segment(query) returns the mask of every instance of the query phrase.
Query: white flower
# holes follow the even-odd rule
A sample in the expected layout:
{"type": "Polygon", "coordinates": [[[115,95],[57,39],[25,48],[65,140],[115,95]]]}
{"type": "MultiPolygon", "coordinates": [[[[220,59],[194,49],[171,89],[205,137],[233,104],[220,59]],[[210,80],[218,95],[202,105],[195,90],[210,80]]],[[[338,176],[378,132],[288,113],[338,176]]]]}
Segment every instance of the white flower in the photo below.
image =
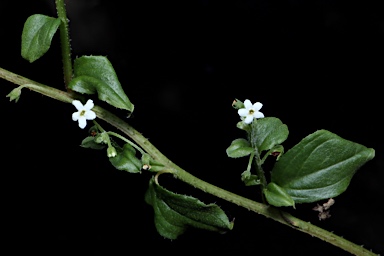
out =
{"type": "Polygon", "coordinates": [[[78,111],[72,114],[72,117],[73,121],[78,121],[79,126],[81,129],[85,128],[86,124],[86,120],[92,120],[96,118],[96,113],[91,110],[94,106],[94,104],[92,100],[88,100],[84,106],[83,105],[80,101],[76,100],[72,101],[72,103],[76,108],[78,111]]]}
{"type": "Polygon", "coordinates": [[[240,109],[239,108],[238,113],[243,120],[244,118],[244,123],[249,124],[253,121],[254,118],[263,118],[264,116],[264,114],[258,111],[263,107],[262,103],[258,102],[252,105],[252,103],[248,99],[244,101],[244,104],[245,108],[240,109]]]}

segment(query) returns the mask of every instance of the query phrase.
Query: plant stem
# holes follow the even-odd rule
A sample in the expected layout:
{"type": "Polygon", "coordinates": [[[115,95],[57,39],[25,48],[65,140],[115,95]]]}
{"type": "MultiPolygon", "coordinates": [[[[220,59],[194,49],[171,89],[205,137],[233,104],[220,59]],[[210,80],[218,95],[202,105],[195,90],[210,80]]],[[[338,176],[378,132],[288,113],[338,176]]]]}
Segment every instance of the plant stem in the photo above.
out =
{"type": "Polygon", "coordinates": [[[265,189],[267,185],[267,182],[264,171],[263,172],[262,163],[260,157],[260,155],[256,145],[254,146],[255,152],[255,156],[254,154],[255,162],[254,160],[256,170],[256,174],[259,178],[260,180],[261,190],[265,189]]]}
{"type": "Polygon", "coordinates": [[[41,94],[52,98],[63,102],[70,103],[75,99],[73,94],[62,91],[55,88],[44,85],[24,77],[18,75],[7,70],[0,68],[0,78],[2,78],[15,84],[26,87],[41,94]]]}
{"type": "MultiPolygon", "coordinates": [[[[297,230],[318,238],[355,255],[378,255],[341,237],[316,226],[294,217],[286,212],[281,211],[277,208],[270,206],[251,200],[230,192],[206,182],[190,174],[172,162],[166,157],[140,133],[117,116],[96,105],[92,110],[97,114],[97,117],[105,121],[120,130],[134,141],[146,151],[153,158],[164,165],[175,177],[196,188],[237,205],[272,219],[297,230]]],[[[15,74],[4,69],[0,68],[0,77],[18,85],[22,85],[29,84],[29,88],[34,91],[38,92],[58,100],[69,103],[74,99],[72,94],[64,92],[48,86],[37,83],[31,80],[15,74]]]]}
{"type": "MultiPolygon", "coordinates": [[[[253,143],[256,141],[253,137],[252,139],[253,134],[253,130],[255,126],[254,124],[255,123],[251,124],[251,129],[248,133],[248,139],[252,144],[252,149],[253,147],[255,153],[254,154],[255,161],[254,161],[256,172],[256,174],[260,180],[260,185],[262,201],[263,203],[267,203],[266,202],[265,196],[263,191],[267,186],[267,181],[262,166],[262,161],[260,157],[260,153],[256,144],[257,143],[253,143]]],[[[254,122],[257,122],[255,118],[254,122]]]]}
{"type": "Polygon", "coordinates": [[[56,8],[58,17],[61,19],[60,30],[60,37],[62,53],[63,68],[64,78],[65,87],[67,91],[69,91],[68,86],[69,82],[72,80],[73,74],[72,66],[71,51],[70,41],[69,34],[68,19],[66,13],[65,3],[64,0],[55,0],[56,8]]]}

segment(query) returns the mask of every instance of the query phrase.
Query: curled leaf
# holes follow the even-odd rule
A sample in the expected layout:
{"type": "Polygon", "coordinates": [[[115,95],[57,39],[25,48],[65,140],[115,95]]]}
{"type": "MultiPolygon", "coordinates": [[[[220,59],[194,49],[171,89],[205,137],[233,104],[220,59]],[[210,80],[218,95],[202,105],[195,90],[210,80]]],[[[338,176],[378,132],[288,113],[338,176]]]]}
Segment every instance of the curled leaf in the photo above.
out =
{"type": "Polygon", "coordinates": [[[68,87],[73,90],[80,93],[91,94],[97,93],[99,99],[115,107],[133,112],[134,106],[130,101],[126,95],[111,64],[107,58],[103,56],[83,56],[76,59],[74,63],[74,73],[75,77],[71,81],[68,87]]]}
{"type": "Polygon", "coordinates": [[[219,232],[221,233],[233,229],[233,222],[229,221],[227,216],[221,208],[215,204],[206,204],[193,197],[174,193],[167,190],[154,182],[154,178],[152,178],[149,183],[149,187],[145,195],[145,201],[154,208],[154,219],[156,228],[159,234],[164,237],[170,239],[175,239],[186,231],[187,228],[192,227],[213,231],[219,232]]]}
{"type": "Polygon", "coordinates": [[[295,203],[291,196],[281,187],[276,184],[272,182],[267,185],[267,186],[263,191],[264,194],[268,203],[272,205],[277,207],[286,206],[293,206],[294,208],[295,203]]]}
{"type": "Polygon", "coordinates": [[[119,148],[115,149],[117,154],[113,157],[108,158],[112,164],[115,168],[119,170],[123,170],[132,173],[140,173],[141,171],[142,164],[140,160],[136,158],[135,154],[136,152],[134,148],[130,145],[129,144],[125,144],[123,148],[124,149],[119,148]]]}

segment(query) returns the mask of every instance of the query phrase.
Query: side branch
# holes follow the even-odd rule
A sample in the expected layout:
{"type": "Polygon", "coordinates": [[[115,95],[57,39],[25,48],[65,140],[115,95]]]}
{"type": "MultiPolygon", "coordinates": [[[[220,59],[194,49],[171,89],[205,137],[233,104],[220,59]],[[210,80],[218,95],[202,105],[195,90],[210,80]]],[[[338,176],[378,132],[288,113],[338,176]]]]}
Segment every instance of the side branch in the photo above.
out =
{"type": "MultiPolygon", "coordinates": [[[[92,108],[99,118],[107,122],[121,131],[133,140],[150,155],[156,160],[165,165],[175,177],[196,188],[242,207],[291,227],[297,230],[318,238],[355,255],[378,255],[343,238],[314,225],[294,217],[288,213],[281,211],[277,208],[248,199],[208,183],[190,174],[172,162],[167,158],[156,148],[140,133],[120,118],[99,106],[92,108]]],[[[31,90],[35,91],[60,101],[70,103],[79,96],[61,91],[57,89],[44,85],[0,68],[0,78],[7,80],[20,86],[27,84],[34,86],[28,86],[31,90]]]]}

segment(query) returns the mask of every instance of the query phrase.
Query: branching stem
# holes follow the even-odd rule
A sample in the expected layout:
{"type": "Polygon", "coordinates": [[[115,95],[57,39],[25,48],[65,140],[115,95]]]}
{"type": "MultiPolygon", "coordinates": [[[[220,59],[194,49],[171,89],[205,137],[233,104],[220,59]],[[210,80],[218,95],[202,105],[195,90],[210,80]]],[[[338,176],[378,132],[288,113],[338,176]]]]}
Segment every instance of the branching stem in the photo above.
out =
{"type": "MultiPolygon", "coordinates": [[[[272,219],[297,230],[311,235],[329,243],[355,255],[378,255],[341,237],[309,223],[294,217],[288,213],[281,211],[277,208],[248,199],[228,191],[206,182],[190,174],[172,162],[166,157],[140,133],[120,118],[108,111],[96,105],[93,110],[99,118],[110,124],[122,132],[134,141],[146,152],[154,159],[164,165],[168,172],[172,173],[175,177],[196,188],[220,198],[272,219]]],[[[66,103],[71,103],[73,99],[73,95],[42,84],[33,81],[0,68],[0,77],[6,80],[14,83],[20,86],[21,85],[29,84],[30,89],[66,103]]]]}

